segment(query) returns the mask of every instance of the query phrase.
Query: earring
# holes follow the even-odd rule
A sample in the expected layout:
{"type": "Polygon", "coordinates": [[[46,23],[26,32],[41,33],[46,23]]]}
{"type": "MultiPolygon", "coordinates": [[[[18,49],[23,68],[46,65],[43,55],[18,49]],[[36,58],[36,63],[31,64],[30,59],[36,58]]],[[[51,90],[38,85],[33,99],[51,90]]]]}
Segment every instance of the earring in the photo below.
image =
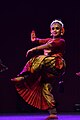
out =
{"type": "Polygon", "coordinates": [[[52,36],[52,33],[49,35],[52,36]]]}
{"type": "Polygon", "coordinates": [[[61,34],[62,35],[63,35],[65,31],[64,27],[63,29],[62,27],[61,34]]]}
{"type": "Polygon", "coordinates": [[[62,35],[65,33],[61,32],[61,36],[62,35]]]}

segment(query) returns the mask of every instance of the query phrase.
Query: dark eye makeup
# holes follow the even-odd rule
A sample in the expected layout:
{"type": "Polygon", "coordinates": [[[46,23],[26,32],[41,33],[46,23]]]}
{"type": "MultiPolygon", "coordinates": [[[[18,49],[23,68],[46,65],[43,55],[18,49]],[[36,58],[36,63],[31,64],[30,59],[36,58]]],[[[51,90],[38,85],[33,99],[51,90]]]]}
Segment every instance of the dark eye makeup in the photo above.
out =
{"type": "Polygon", "coordinates": [[[57,30],[61,29],[58,27],[52,27],[52,30],[56,29],[57,30]]]}

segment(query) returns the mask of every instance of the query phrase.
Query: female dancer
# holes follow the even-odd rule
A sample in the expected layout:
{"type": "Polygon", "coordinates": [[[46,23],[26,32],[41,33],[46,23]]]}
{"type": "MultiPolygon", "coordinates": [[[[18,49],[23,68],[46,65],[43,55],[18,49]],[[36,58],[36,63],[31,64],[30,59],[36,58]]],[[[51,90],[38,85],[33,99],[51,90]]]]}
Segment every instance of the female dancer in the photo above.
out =
{"type": "Polygon", "coordinates": [[[35,107],[42,110],[48,110],[50,113],[49,117],[46,119],[48,120],[52,118],[53,119],[58,119],[57,115],[56,114],[55,101],[53,96],[51,92],[52,88],[52,85],[54,89],[54,81],[58,79],[64,74],[65,70],[65,62],[63,58],[64,51],[65,47],[65,41],[62,37],[64,33],[64,26],[62,22],[63,21],[58,20],[54,20],[50,25],[50,29],[51,37],[49,38],[41,39],[36,37],[35,31],[32,31],[31,34],[31,40],[32,42],[36,42],[40,44],[40,45],[31,49],[27,51],[26,56],[27,57],[28,57],[33,54],[34,54],[34,56],[30,58],[26,64],[23,69],[18,76],[10,80],[15,81],[15,83],[16,89],[20,95],[25,101],[26,102],[34,107],[35,107]],[[35,56],[35,53],[40,53],[38,52],[42,50],[44,51],[44,54],[42,55],[36,54],[35,56]]]}

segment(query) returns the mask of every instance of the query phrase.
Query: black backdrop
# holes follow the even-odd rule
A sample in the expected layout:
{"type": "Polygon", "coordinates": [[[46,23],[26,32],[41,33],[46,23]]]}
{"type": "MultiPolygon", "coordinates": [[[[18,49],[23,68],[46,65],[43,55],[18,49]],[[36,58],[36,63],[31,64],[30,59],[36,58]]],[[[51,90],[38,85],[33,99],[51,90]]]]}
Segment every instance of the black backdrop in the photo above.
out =
{"type": "Polygon", "coordinates": [[[75,112],[75,104],[80,104],[80,78],[75,75],[76,72],[80,71],[80,57],[79,53],[80,41],[80,16],[79,12],[80,10],[78,1],[54,1],[56,0],[48,1],[17,1],[19,0],[13,1],[5,1],[3,0],[0,5],[1,5],[0,10],[0,58],[4,64],[8,67],[8,70],[1,73],[0,74],[0,113],[20,113],[35,112],[39,111],[31,107],[24,102],[17,93],[15,89],[14,85],[10,80],[10,79],[18,74],[22,69],[26,62],[26,58],[25,55],[27,50],[31,48],[36,45],[31,43],[30,38],[30,34],[33,29],[36,31],[37,36],[43,38],[48,37],[50,36],[49,27],[50,24],[55,18],[62,19],[63,22],[65,26],[65,33],[64,37],[66,41],[66,47],[65,58],[67,66],[66,71],[66,73],[64,79],[64,92],[58,92],[60,91],[55,92],[55,95],[57,103],[57,108],[59,112],[75,112]]]}

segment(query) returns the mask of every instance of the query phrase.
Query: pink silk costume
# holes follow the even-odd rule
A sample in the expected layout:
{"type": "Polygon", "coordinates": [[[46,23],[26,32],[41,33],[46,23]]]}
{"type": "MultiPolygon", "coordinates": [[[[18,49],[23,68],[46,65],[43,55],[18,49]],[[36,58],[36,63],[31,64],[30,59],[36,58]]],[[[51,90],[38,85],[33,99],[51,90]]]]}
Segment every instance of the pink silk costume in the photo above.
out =
{"type": "Polygon", "coordinates": [[[53,96],[51,92],[52,88],[54,88],[54,83],[52,86],[52,84],[56,78],[60,78],[60,77],[65,71],[65,66],[66,68],[65,62],[63,58],[63,56],[65,45],[65,40],[60,38],[61,39],[58,39],[54,40],[50,38],[45,38],[47,39],[38,39],[38,42],[41,44],[47,44],[49,43],[53,46],[50,48],[48,48],[44,50],[44,55],[36,55],[29,60],[26,64],[23,69],[20,73],[20,76],[28,75],[28,77],[21,81],[15,84],[16,88],[17,91],[20,95],[25,101],[26,102],[34,107],[39,108],[37,109],[45,110],[49,109],[53,107],[55,107],[55,101],[53,96]]]}

